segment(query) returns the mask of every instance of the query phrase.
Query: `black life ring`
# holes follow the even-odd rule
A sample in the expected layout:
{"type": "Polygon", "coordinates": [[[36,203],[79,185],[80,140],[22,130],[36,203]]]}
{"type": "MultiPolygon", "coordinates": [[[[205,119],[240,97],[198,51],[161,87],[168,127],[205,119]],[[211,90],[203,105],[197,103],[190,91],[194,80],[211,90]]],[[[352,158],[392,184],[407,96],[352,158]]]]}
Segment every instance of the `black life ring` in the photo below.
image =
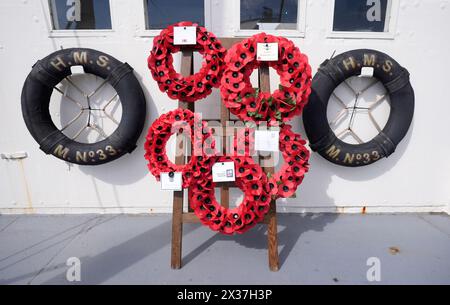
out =
{"type": "Polygon", "coordinates": [[[409,80],[409,72],[389,56],[379,51],[368,49],[358,49],[346,52],[322,63],[313,79],[312,90],[308,103],[304,110],[303,119],[305,130],[309,139],[311,149],[335,164],[352,167],[363,166],[373,163],[382,158],[387,157],[394,152],[396,147],[406,134],[412,121],[414,109],[414,92],[409,80]],[[362,67],[372,67],[374,71],[373,76],[379,80],[386,88],[390,98],[390,112],[387,123],[380,133],[368,142],[360,144],[349,144],[338,139],[330,127],[327,118],[327,106],[331,95],[336,87],[349,77],[361,74],[362,67]]]}
{"type": "Polygon", "coordinates": [[[82,165],[97,165],[112,161],[127,153],[131,153],[135,147],[144,125],[146,113],[146,103],[144,94],[140,85],[131,68],[127,63],[123,63],[111,56],[93,49],[79,48],[71,48],[57,51],[36,62],[25,81],[22,92],[21,100],[23,116],[27,127],[32,136],[40,144],[40,149],[47,154],[51,154],[65,161],[82,165]],[[93,74],[107,80],[118,94],[122,105],[122,118],[116,130],[107,138],[95,143],[86,144],[72,140],[62,133],[55,125],[52,120],[49,109],[50,99],[54,86],[71,74],[70,66],[80,66],[84,68],[85,73],[93,74]]]}

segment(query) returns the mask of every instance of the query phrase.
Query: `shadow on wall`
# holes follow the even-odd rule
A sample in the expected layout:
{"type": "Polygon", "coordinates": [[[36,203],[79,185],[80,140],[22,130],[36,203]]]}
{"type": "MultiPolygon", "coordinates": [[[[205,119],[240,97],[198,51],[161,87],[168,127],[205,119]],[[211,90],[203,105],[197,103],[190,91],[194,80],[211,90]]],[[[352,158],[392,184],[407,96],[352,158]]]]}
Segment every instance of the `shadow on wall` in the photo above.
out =
{"type": "Polygon", "coordinates": [[[139,81],[146,97],[147,107],[147,115],[144,128],[138,141],[136,149],[131,154],[127,154],[116,160],[115,161],[98,166],[81,166],[79,167],[82,172],[95,178],[114,185],[128,185],[140,180],[148,173],[147,162],[144,157],[145,152],[144,147],[145,138],[148,130],[151,124],[159,115],[155,106],[155,104],[147,88],[143,84],[142,77],[135,72],[135,74],[139,81]]]}

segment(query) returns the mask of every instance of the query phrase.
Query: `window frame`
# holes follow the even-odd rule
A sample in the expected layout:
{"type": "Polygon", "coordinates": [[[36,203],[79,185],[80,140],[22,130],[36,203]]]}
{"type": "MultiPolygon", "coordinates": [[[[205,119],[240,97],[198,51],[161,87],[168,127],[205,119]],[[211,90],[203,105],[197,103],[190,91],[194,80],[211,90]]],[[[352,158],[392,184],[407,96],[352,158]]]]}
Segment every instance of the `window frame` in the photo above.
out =
{"type": "Polygon", "coordinates": [[[62,37],[105,37],[109,36],[115,32],[115,24],[116,24],[115,20],[114,5],[115,1],[109,0],[110,15],[111,21],[111,29],[86,29],[64,30],[55,30],[53,24],[53,17],[52,19],[53,9],[49,2],[53,0],[43,0],[43,8],[47,11],[46,15],[49,33],[49,38],[57,37],[55,38],[62,37]]]}
{"type": "Polygon", "coordinates": [[[235,30],[234,37],[248,37],[260,33],[264,32],[268,34],[279,36],[289,37],[296,38],[304,38],[305,36],[307,9],[307,4],[308,0],[298,0],[297,21],[297,30],[255,30],[241,29],[240,26],[241,21],[240,14],[240,0],[230,0],[234,2],[234,13],[236,17],[235,30]]]}
{"type": "MultiPolygon", "coordinates": [[[[163,30],[162,28],[160,29],[147,29],[147,26],[148,20],[146,0],[141,0],[141,4],[139,5],[140,9],[142,9],[143,14],[142,18],[139,18],[138,25],[138,29],[136,32],[135,36],[138,37],[154,37],[160,34],[161,30],[163,30]]],[[[211,19],[210,15],[212,15],[206,12],[211,12],[211,1],[213,0],[204,0],[204,12],[205,27],[208,28],[211,26],[211,19]]]]}
{"type": "Polygon", "coordinates": [[[385,22],[385,27],[388,26],[388,31],[386,32],[343,31],[334,31],[333,28],[334,22],[334,18],[335,0],[330,1],[329,15],[328,19],[330,22],[328,26],[328,32],[326,38],[335,39],[381,39],[392,40],[395,38],[397,22],[399,10],[399,1],[395,0],[387,0],[387,4],[385,22]]]}

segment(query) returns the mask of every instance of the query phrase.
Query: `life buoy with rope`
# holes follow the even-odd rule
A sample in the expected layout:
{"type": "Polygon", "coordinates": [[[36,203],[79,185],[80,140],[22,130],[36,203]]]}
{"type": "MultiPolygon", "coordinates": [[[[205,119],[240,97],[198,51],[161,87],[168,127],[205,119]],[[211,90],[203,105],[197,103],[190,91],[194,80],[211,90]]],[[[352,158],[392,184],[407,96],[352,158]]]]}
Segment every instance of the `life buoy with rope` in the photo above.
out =
{"type": "Polygon", "coordinates": [[[308,103],[304,109],[303,120],[306,132],[310,142],[311,150],[316,151],[326,159],[335,164],[352,167],[363,166],[373,163],[382,158],[390,155],[395,151],[396,147],[406,134],[412,121],[414,109],[414,92],[409,79],[409,72],[390,56],[379,51],[368,49],[358,49],[346,52],[322,63],[312,81],[312,91],[308,103]],[[363,67],[373,67],[373,77],[377,78],[385,87],[390,97],[390,112],[387,123],[378,135],[368,142],[360,144],[348,144],[339,139],[330,127],[327,118],[327,108],[330,97],[337,86],[350,77],[360,75],[363,67]]]}
{"type": "Polygon", "coordinates": [[[57,51],[36,62],[25,81],[22,92],[21,100],[23,116],[27,127],[32,136],[40,144],[40,149],[47,154],[51,154],[65,161],[82,165],[97,165],[112,161],[127,153],[131,153],[135,147],[144,125],[146,113],[146,103],[144,94],[131,66],[118,60],[111,56],[96,50],[83,48],[71,48],[57,51]],[[66,136],[62,131],[57,128],[52,120],[49,109],[50,98],[55,86],[65,78],[71,75],[71,66],[83,66],[84,72],[98,76],[106,80],[116,91],[120,99],[122,107],[122,117],[115,131],[110,135],[99,142],[86,144],[75,141],[66,136]]]}

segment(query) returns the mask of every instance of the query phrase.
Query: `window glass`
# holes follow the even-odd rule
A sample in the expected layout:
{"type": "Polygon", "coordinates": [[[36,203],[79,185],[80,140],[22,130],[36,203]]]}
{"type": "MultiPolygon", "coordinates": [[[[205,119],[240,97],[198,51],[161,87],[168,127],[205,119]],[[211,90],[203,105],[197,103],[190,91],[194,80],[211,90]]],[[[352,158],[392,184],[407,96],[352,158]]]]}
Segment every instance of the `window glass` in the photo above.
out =
{"type": "Polygon", "coordinates": [[[204,0],[144,0],[146,11],[146,29],[161,29],[165,28],[169,25],[182,21],[191,21],[204,27],[204,0]]]}
{"type": "Polygon", "coordinates": [[[246,30],[270,30],[285,29],[296,30],[297,28],[298,0],[240,0],[240,28],[246,30]]]}
{"type": "Polygon", "coordinates": [[[109,0],[49,0],[53,26],[53,30],[98,29],[111,29],[111,20],[109,0]]]}
{"type": "Polygon", "coordinates": [[[333,27],[333,31],[346,31],[369,32],[384,32],[389,31],[385,25],[387,12],[388,0],[335,0],[333,27]]]}

